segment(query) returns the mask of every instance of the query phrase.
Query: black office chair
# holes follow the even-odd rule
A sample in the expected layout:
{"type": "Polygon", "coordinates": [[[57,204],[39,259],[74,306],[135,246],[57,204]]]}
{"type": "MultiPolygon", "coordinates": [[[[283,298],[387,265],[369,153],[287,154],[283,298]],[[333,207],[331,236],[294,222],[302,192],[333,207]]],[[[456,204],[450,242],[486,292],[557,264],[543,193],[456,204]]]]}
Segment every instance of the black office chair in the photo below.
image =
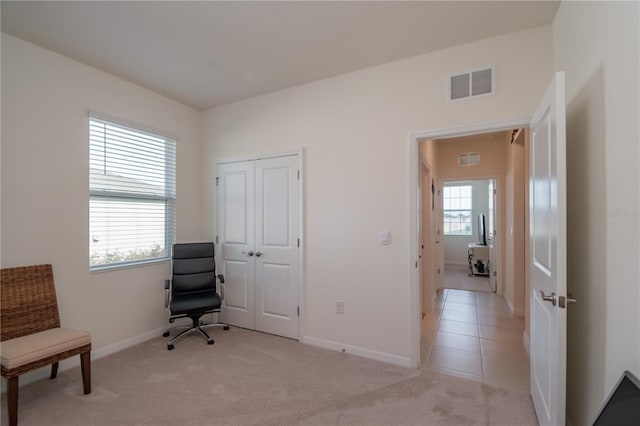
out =
{"type": "MultiPolygon", "coordinates": [[[[172,279],[165,281],[166,299],[165,304],[170,310],[169,322],[174,323],[175,319],[189,317],[193,323],[167,343],[167,350],[173,350],[175,342],[188,334],[197,333],[205,337],[209,345],[214,344],[214,340],[201,328],[206,327],[221,327],[225,330],[229,329],[228,325],[220,323],[203,324],[200,319],[204,314],[220,312],[221,304],[221,298],[216,290],[216,279],[224,283],[223,275],[216,275],[214,255],[214,245],[211,241],[207,243],[196,243],[174,244],[172,256],[172,279]]],[[[166,337],[171,334],[168,329],[162,336],[166,337]]]]}

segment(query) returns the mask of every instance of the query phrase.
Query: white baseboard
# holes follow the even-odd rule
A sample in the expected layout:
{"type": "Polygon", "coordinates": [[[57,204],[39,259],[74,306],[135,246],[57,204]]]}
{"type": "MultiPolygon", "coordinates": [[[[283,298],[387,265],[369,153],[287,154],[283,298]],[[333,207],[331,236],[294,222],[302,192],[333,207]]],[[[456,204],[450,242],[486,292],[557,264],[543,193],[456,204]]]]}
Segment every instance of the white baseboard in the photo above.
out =
{"type": "MultiPolygon", "coordinates": [[[[162,334],[171,325],[168,325],[142,334],[104,347],[94,351],[92,351],[92,360],[101,358],[123,350],[162,335],[162,334]]],[[[75,364],[79,366],[79,359],[75,364]]]]}
{"type": "Polygon", "coordinates": [[[511,301],[506,297],[504,297],[505,300],[512,315],[523,317],[524,317],[526,311],[522,308],[516,309],[513,305],[511,301]]]}
{"type": "Polygon", "coordinates": [[[319,338],[306,336],[301,339],[303,343],[331,350],[352,354],[366,358],[406,367],[410,367],[410,361],[409,357],[404,357],[354,346],[344,344],[337,342],[319,338]]]}
{"type": "Polygon", "coordinates": [[[512,315],[514,314],[514,307],[512,303],[506,295],[505,294],[504,298],[512,315]]]}
{"type": "MultiPolygon", "coordinates": [[[[112,354],[136,345],[159,336],[168,328],[164,326],[162,327],[142,334],[104,347],[97,350],[91,350],[91,361],[95,360],[112,354]]],[[[48,378],[50,374],[50,367],[47,366],[21,375],[19,379],[19,385],[22,386],[43,379],[48,378]]],[[[80,356],[75,356],[59,363],[59,372],[71,369],[80,365],[80,356]]],[[[6,383],[2,380],[2,393],[6,392],[6,383]]]]}
{"type": "Polygon", "coordinates": [[[468,260],[467,262],[463,261],[446,261],[445,264],[445,268],[447,265],[454,266],[464,266],[468,267],[468,260]]]}

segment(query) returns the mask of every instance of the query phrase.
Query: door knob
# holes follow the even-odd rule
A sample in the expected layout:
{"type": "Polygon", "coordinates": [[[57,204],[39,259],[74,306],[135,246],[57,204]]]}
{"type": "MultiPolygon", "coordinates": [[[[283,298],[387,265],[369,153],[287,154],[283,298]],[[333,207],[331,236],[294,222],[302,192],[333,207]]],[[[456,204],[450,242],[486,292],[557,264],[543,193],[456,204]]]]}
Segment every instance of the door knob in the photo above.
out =
{"type": "Polygon", "coordinates": [[[256,257],[259,257],[263,254],[259,251],[258,251],[255,253],[256,257]]]}
{"type": "Polygon", "coordinates": [[[551,293],[551,295],[545,295],[543,291],[541,290],[540,289],[541,296],[544,301],[550,301],[554,307],[556,304],[556,293],[554,292],[551,293]]]}
{"type": "Polygon", "coordinates": [[[250,252],[242,252],[242,254],[247,254],[249,256],[253,256],[254,254],[254,252],[252,251],[248,251],[250,252]]]}

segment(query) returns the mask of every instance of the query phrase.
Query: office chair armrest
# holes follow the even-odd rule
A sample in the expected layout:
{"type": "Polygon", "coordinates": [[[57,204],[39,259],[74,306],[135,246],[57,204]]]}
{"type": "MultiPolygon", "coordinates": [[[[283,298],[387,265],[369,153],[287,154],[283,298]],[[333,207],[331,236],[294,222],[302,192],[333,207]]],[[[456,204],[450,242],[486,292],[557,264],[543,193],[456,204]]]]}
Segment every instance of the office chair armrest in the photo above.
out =
{"type": "Polygon", "coordinates": [[[164,284],[165,294],[165,308],[168,308],[169,306],[170,287],[170,280],[166,279],[164,284]]]}
{"type": "Polygon", "coordinates": [[[224,287],[225,286],[221,285],[225,283],[224,276],[221,274],[220,274],[216,276],[220,283],[220,290],[219,294],[221,299],[224,300],[224,287]]]}

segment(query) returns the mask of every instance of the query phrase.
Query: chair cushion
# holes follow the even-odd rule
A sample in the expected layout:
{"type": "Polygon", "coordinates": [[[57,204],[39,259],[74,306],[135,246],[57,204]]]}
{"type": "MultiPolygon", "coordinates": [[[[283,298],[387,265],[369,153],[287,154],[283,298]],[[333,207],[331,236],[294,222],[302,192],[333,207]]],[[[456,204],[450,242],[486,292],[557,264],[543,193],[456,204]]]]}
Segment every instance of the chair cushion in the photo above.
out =
{"type": "Polygon", "coordinates": [[[90,333],[80,330],[61,328],[54,328],[48,330],[16,338],[2,342],[0,347],[1,357],[1,365],[8,369],[13,369],[40,359],[60,353],[91,343],[90,333]]]}
{"type": "Polygon", "coordinates": [[[192,314],[220,308],[221,304],[221,299],[217,293],[213,291],[207,292],[198,292],[181,295],[175,295],[171,298],[170,309],[172,315],[187,314],[192,314]]]}

